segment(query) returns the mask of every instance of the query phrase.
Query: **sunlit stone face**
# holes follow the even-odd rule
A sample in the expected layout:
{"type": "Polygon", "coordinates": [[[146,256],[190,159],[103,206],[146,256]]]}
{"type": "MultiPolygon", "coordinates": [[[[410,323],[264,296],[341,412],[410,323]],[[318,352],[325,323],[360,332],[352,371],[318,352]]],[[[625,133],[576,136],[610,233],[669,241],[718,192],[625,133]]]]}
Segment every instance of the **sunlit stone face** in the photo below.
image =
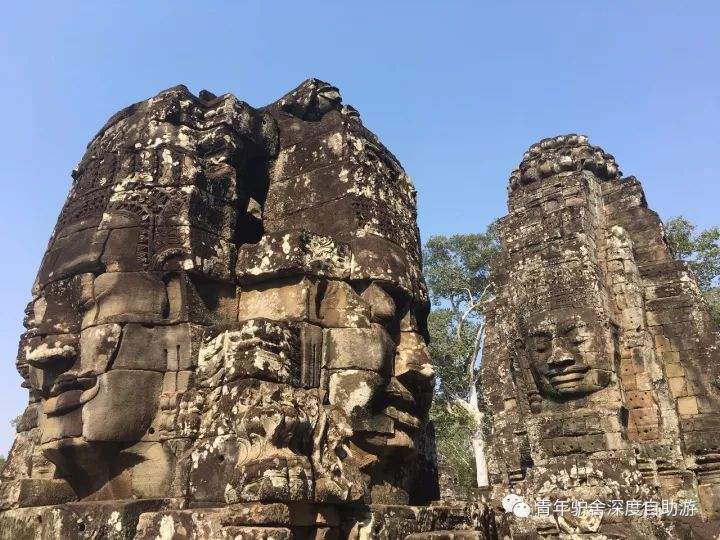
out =
{"type": "MultiPolygon", "coordinates": [[[[265,307],[275,295],[309,299],[308,311],[286,310],[288,322],[300,318],[323,337],[316,341],[323,352],[317,362],[320,374],[315,384],[322,409],[315,425],[313,456],[316,500],[373,500],[396,503],[422,499],[423,493],[412,493],[412,466],[428,459],[426,427],[433,387],[434,374],[423,335],[426,321],[427,294],[422,281],[415,209],[415,190],[394,156],[363,126],[355,109],[343,105],[336,87],[312,78],[268,108],[280,127],[280,152],[270,171],[270,182],[263,218],[267,233],[261,242],[268,248],[253,258],[261,268],[238,264],[239,280],[259,281],[268,267],[282,267],[284,258],[301,258],[307,279],[301,287],[297,281],[264,280],[265,307]],[[319,436],[325,424],[334,438],[319,436]]],[[[251,294],[243,290],[240,294],[241,317],[246,305],[253,316],[264,314],[258,303],[243,300],[251,294]]],[[[238,261],[243,261],[247,247],[242,247],[238,261]]]]}
{"type": "MultiPolygon", "coordinates": [[[[290,259],[312,271],[315,253],[325,256],[323,274],[341,275],[349,258],[328,256],[339,245],[309,235],[266,235],[258,245],[246,245],[239,251],[238,276],[261,281],[244,285],[239,294],[239,324],[228,327],[202,345],[196,378],[204,401],[210,406],[199,420],[198,482],[218,460],[204,457],[217,452],[238,457],[235,471],[227,493],[228,503],[250,498],[329,501],[357,501],[369,497],[379,469],[387,466],[398,476],[402,470],[398,463],[416,457],[430,405],[434,376],[424,339],[411,323],[413,301],[391,282],[358,282],[314,276],[274,277],[290,259]],[[212,387],[219,386],[230,401],[212,404],[212,387]],[[265,268],[272,271],[264,280],[265,268]],[[228,440],[226,433],[238,435],[228,440]]],[[[395,478],[388,490],[404,488],[395,478]]]]}
{"type": "MultiPolygon", "coordinates": [[[[386,361],[375,371],[356,370],[352,369],[337,370],[330,379],[330,401],[345,410],[354,429],[352,441],[361,448],[377,456],[409,457],[417,450],[417,437],[423,426],[431,403],[434,375],[426,345],[422,337],[414,332],[402,332],[397,344],[386,330],[377,328],[386,335],[381,338],[387,345],[386,361]]],[[[369,351],[377,348],[378,338],[369,335],[358,343],[358,351],[369,351]]]]}
{"type": "Polygon", "coordinates": [[[29,366],[30,385],[41,402],[41,443],[49,443],[71,438],[83,437],[81,442],[129,442],[141,439],[155,416],[163,375],[168,368],[167,358],[156,355],[150,347],[141,354],[129,352],[142,324],[143,338],[153,342],[162,342],[168,327],[153,325],[165,319],[169,308],[165,282],[156,274],[149,272],[80,274],[46,285],[29,309],[24,353],[29,366]]]}
{"type": "Polygon", "coordinates": [[[229,95],[203,101],[179,86],[119,112],[95,137],[73,175],[74,180],[39,271],[25,322],[18,363],[38,412],[38,446],[81,497],[166,496],[172,458],[164,441],[177,438],[179,397],[192,388],[199,346],[205,327],[237,321],[237,293],[233,279],[236,244],[250,234],[244,212],[251,206],[245,168],[266,162],[278,141],[274,121],[229,95]],[[157,461],[158,477],[131,486],[121,476],[150,459],[157,461]],[[118,453],[130,452],[134,455],[123,462],[118,453]]]}
{"type": "Polygon", "coordinates": [[[532,371],[541,393],[547,396],[561,398],[578,397],[596,392],[608,385],[613,367],[613,359],[612,340],[607,329],[602,327],[595,314],[591,310],[571,309],[559,309],[533,317],[528,325],[526,346],[532,371]]]}
{"type": "Polygon", "coordinates": [[[80,436],[82,428],[78,409],[89,400],[96,388],[97,373],[90,369],[82,370],[80,366],[80,343],[79,316],[75,307],[77,298],[82,295],[82,286],[76,278],[50,286],[33,302],[28,306],[26,321],[27,330],[21,352],[28,364],[29,384],[33,393],[41,402],[42,443],[64,436],[80,436]]]}
{"type": "Polygon", "coordinates": [[[44,258],[30,304],[18,364],[38,410],[39,449],[82,499],[187,497],[199,505],[251,501],[380,502],[399,503],[433,498],[433,492],[413,493],[416,479],[435,465],[426,429],[435,378],[424,338],[427,298],[420,267],[414,189],[397,161],[361,123],[356,110],[344,107],[337,88],[312,78],[265,110],[257,110],[229,95],[196,97],[180,86],[118,113],[88,147],[44,258]]]}

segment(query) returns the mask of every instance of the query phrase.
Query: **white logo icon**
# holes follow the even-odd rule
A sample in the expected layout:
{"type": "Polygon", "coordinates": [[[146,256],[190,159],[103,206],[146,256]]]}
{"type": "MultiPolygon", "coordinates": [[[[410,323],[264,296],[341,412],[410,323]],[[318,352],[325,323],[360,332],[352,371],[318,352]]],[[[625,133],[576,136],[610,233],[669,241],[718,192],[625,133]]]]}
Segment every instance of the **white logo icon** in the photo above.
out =
{"type": "Polygon", "coordinates": [[[532,509],[523,499],[520,495],[513,493],[509,493],[503,497],[502,502],[503,509],[507,512],[512,512],[515,516],[524,518],[530,516],[532,509]]]}

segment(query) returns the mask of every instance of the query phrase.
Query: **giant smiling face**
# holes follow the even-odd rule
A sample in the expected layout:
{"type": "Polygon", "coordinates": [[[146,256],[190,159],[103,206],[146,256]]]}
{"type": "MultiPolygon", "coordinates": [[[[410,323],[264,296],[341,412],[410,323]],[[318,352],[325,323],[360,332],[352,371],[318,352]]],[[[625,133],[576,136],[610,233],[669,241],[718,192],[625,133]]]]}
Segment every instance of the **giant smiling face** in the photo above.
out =
{"type": "Polygon", "coordinates": [[[610,380],[614,361],[613,342],[610,330],[602,325],[593,311],[585,309],[559,309],[537,315],[528,322],[526,346],[532,371],[542,394],[562,399],[583,396],[597,391],[607,386],[610,380]]]}

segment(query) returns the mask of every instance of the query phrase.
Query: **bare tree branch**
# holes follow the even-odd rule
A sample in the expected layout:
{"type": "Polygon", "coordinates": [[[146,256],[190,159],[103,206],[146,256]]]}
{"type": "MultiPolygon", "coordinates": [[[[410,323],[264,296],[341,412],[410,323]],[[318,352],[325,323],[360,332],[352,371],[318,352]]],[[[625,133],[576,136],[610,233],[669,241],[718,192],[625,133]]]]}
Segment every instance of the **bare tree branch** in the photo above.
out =
{"type": "MultiPolygon", "coordinates": [[[[491,284],[487,284],[481,293],[477,301],[472,301],[473,297],[471,292],[469,289],[465,289],[467,292],[471,300],[469,303],[470,304],[467,310],[461,315],[456,332],[456,338],[460,339],[462,328],[468,316],[483,302],[491,284]]],[[[460,310],[457,308],[456,312],[460,310]]]]}
{"type": "Polygon", "coordinates": [[[480,372],[478,359],[482,357],[482,348],[484,344],[485,328],[485,320],[479,326],[477,334],[476,333],[473,349],[473,360],[471,364],[472,368],[471,371],[471,380],[472,384],[476,384],[479,377],[480,372]]]}
{"type": "Polygon", "coordinates": [[[469,304],[473,304],[475,303],[474,298],[470,289],[466,287],[466,288],[462,289],[468,294],[468,302],[469,304]]]}

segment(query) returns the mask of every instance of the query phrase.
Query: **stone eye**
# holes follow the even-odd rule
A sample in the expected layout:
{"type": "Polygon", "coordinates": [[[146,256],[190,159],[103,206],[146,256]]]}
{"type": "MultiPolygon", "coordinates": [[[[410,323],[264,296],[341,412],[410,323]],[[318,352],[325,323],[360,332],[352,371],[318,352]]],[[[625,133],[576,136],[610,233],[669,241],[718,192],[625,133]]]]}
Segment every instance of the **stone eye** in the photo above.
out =
{"type": "Polygon", "coordinates": [[[540,353],[544,353],[549,349],[550,343],[550,338],[541,335],[536,337],[534,341],[534,348],[536,352],[540,353]]]}

